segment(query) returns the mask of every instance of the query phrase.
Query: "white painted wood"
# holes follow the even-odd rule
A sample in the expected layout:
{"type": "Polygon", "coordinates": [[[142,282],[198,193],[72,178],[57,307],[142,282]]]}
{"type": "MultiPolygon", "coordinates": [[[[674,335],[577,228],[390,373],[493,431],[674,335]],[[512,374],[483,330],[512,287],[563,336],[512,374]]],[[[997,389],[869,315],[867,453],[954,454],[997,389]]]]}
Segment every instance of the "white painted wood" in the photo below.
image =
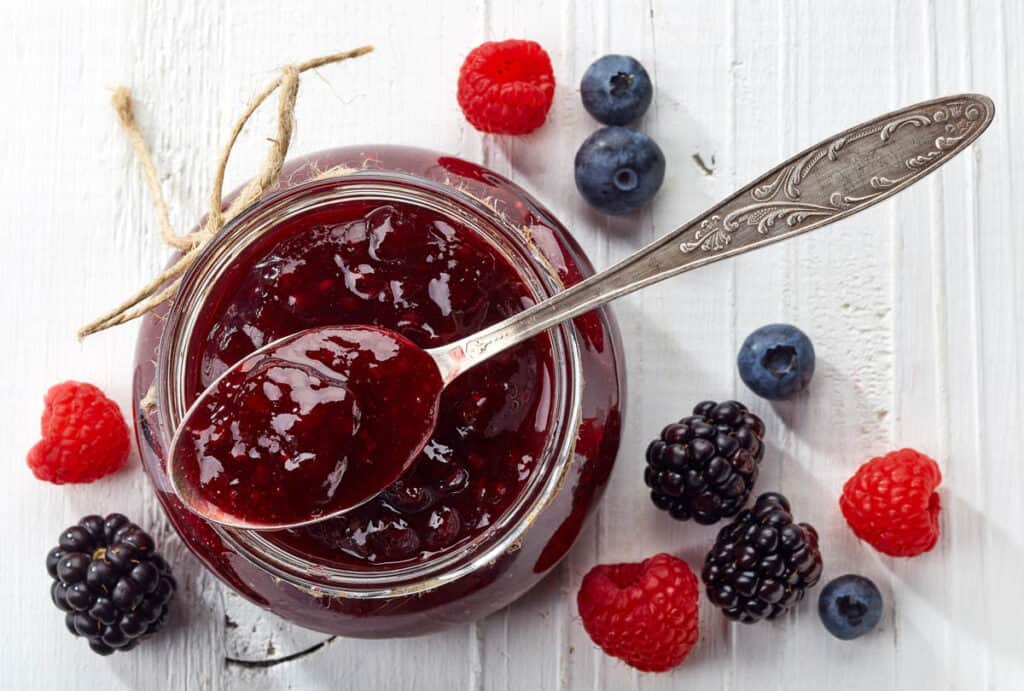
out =
{"type": "MultiPolygon", "coordinates": [[[[0,689],[303,689],[328,688],[503,689],[1016,689],[1024,669],[1020,573],[1024,566],[1024,466],[1016,456],[1024,444],[1024,367],[1019,363],[1024,336],[1024,243],[1014,207],[1024,180],[1024,93],[1018,77],[1024,64],[1024,6],[1012,0],[593,1],[474,2],[63,2],[5,4],[0,39],[0,217],[6,254],[0,316],[11,336],[3,351],[0,401],[9,460],[1,512],[6,559],[0,561],[0,689]],[[558,571],[515,605],[477,624],[421,639],[386,641],[333,640],[307,657],[254,669],[228,661],[277,659],[321,642],[325,637],[284,624],[226,592],[187,554],[162,517],[138,466],[86,487],[52,487],[33,480],[21,459],[34,440],[42,392],[65,377],[95,381],[127,408],[135,328],[126,327],[77,343],[74,328],[142,283],[165,261],[145,190],[108,106],[106,86],[131,84],[179,228],[189,227],[204,207],[214,157],[240,108],[279,64],[367,42],[379,52],[304,78],[294,153],[340,144],[377,141],[434,147],[485,163],[536,193],[569,225],[600,268],[681,222],[791,152],[884,110],[935,95],[973,88],[995,98],[998,118],[977,147],[916,188],[835,228],[655,286],[616,305],[628,352],[629,408],[620,461],[599,514],[558,571]],[[852,644],[827,638],[810,604],[775,624],[733,627],[704,605],[701,642],[685,665],[669,675],[641,675],[596,651],[579,624],[573,597],[583,574],[595,563],[639,559],[665,549],[681,554],[697,569],[715,531],[674,522],[650,508],[638,481],[642,448],[664,423],[703,397],[749,397],[733,370],[733,354],[748,331],[773,319],[796,322],[814,338],[821,363],[809,396],[788,404],[753,403],[768,421],[770,450],[759,487],[781,489],[822,534],[827,577],[858,570],[881,585],[889,606],[878,633],[852,644]],[[41,559],[61,528],[89,511],[127,512],[154,530],[175,565],[183,588],[170,631],[134,653],[101,660],[68,636],[47,597],[41,559]],[[660,142],[670,161],[665,187],[653,208],[629,219],[607,220],[586,209],[571,184],[574,148],[596,125],[579,107],[575,84],[591,59],[610,51],[634,53],[651,69],[658,95],[642,126],[660,142]],[[867,456],[908,444],[935,455],[945,474],[942,541],[934,552],[911,561],[885,559],[852,538],[834,505],[842,482],[867,456]],[[533,37],[549,49],[560,85],[548,126],[522,139],[483,138],[464,123],[454,102],[455,75],[464,53],[484,39],[533,37]]],[[[228,182],[242,181],[260,160],[273,117],[263,112],[241,139],[228,182]]]]}

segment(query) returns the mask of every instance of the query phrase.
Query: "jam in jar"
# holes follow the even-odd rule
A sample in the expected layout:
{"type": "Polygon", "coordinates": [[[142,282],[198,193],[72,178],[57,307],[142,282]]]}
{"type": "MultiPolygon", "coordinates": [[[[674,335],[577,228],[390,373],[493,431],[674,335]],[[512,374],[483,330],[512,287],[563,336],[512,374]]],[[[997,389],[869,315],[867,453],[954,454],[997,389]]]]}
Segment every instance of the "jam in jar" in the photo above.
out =
{"type": "MultiPolygon", "coordinates": [[[[547,573],[569,549],[600,496],[617,452],[621,421],[622,351],[615,325],[605,309],[588,313],[497,355],[464,373],[442,391],[435,428],[421,453],[388,489],[346,514],[306,526],[274,531],[248,531],[208,523],[184,508],[167,481],[164,452],[186,408],[228,367],[270,342],[310,328],[344,324],[387,328],[423,348],[445,345],[506,318],[593,273],[591,267],[564,228],[521,188],[474,164],[423,150],[385,146],[330,150],[290,163],[283,172],[281,189],[236,217],[203,251],[172,304],[145,319],[140,338],[136,370],[137,427],[144,463],[167,513],[187,544],[219,577],[249,599],[301,625],[343,635],[372,637],[414,635],[478,618],[507,605],[547,573]],[[152,385],[156,405],[140,405],[152,385]]],[[[396,435],[408,411],[398,405],[386,413],[396,435]]],[[[422,372],[406,371],[410,390],[421,385],[422,372]]],[[[387,435],[387,425],[377,425],[375,435],[387,435]]]]}

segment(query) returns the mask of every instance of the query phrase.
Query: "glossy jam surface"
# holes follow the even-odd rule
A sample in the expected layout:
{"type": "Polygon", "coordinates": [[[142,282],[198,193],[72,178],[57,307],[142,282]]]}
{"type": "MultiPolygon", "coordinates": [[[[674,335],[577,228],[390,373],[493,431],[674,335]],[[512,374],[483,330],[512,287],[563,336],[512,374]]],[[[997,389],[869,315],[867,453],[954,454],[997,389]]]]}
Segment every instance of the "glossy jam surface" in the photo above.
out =
{"type": "Polygon", "coordinates": [[[298,524],[360,505],[396,481],[428,441],[433,430],[442,381],[430,355],[398,334],[365,326],[304,330],[246,358],[216,381],[182,423],[172,463],[176,466],[179,486],[207,516],[254,526],[298,524]]]}
{"type": "MultiPolygon", "coordinates": [[[[240,260],[201,316],[198,332],[209,336],[195,345],[188,390],[193,398],[229,367],[268,342],[313,327],[341,324],[364,324],[392,330],[425,349],[446,344],[522,310],[533,302],[530,291],[508,260],[478,233],[432,211],[409,204],[358,201],[305,213],[275,227],[240,260]]],[[[511,505],[529,479],[545,446],[552,406],[550,341],[545,334],[498,355],[461,376],[442,393],[433,435],[405,473],[382,494],[345,515],[310,526],[264,534],[282,547],[316,563],[352,568],[377,568],[416,561],[466,541],[487,528],[511,505]]],[[[386,412],[384,436],[405,428],[410,410],[403,403],[386,412]]],[[[410,372],[408,387],[419,386],[416,375],[410,372]]]]}

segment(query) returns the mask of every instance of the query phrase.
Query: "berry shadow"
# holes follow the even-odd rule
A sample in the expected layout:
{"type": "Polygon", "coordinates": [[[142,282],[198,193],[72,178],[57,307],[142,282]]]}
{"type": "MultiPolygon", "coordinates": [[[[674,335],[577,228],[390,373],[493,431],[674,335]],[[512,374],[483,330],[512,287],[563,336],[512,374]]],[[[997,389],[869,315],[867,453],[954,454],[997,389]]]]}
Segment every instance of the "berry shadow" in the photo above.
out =
{"type": "MultiPolygon", "coordinates": [[[[837,436],[836,420],[846,426],[855,426],[864,432],[869,439],[874,440],[881,434],[888,434],[884,416],[880,417],[855,381],[844,372],[825,359],[819,356],[816,361],[815,373],[807,388],[789,400],[767,401],[773,412],[785,425],[788,431],[813,450],[825,456],[835,453],[837,436]],[[822,409],[822,403],[827,403],[827,408],[822,409]]],[[[853,438],[850,434],[844,437],[853,438]]]]}
{"type": "MultiPolygon", "coordinates": [[[[616,216],[604,214],[591,207],[580,197],[577,203],[576,213],[581,222],[592,228],[599,228],[605,233],[612,235],[616,240],[628,243],[630,252],[635,251],[648,244],[649,240],[647,235],[637,229],[652,225],[650,204],[628,214],[616,216]]],[[[655,237],[660,237],[667,229],[655,228],[655,237]]]]}
{"type": "MultiPolygon", "coordinates": [[[[590,207],[578,192],[573,181],[573,157],[564,162],[558,157],[547,156],[544,152],[565,147],[565,141],[545,132],[546,127],[533,133],[514,137],[487,135],[483,164],[505,174],[529,192],[543,205],[554,213],[577,239],[584,237],[579,231],[583,226],[608,239],[617,246],[614,256],[622,256],[632,252],[647,244],[652,236],[642,230],[651,226],[652,202],[625,216],[612,216],[601,213],[590,207]],[[563,174],[554,190],[551,182],[552,172],[555,168],[563,174]]],[[[669,231],[674,226],[666,226],[661,232],[669,231]]],[[[589,255],[594,248],[584,247],[589,255]]],[[[655,237],[661,234],[656,228],[655,237]]],[[[664,193],[664,188],[654,199],[664,193]]],[[[572,144],[575,148],[581,140],[572,144]]]]}
{"type": "Polygon", "coordinates": [[[514,178],[564,221],[598,229],[617,243],[622,242],[633,251],[687,223],[722,198],[715,183],[719,163],[714,152],[721,142],[709,134],[703,123],[694,117],[674,94],[655,83],[652,105],[646,113],[626,127],[647,134],[657,142],[666,159],[664,182],[653,200],[632,213],[619,216],[606,215],[592,208],[577,191],[573,179],[575,154],[585,139],[604,125],[591,117],[580,104],[578,90],[556,97],[546,125],[529,134],[515,137],[486,135],[484,141],[484,164],[500,172],[507,167],[515,172],[514,178]],[[557,189],[551,190],[552,179],[559,181],[557,189]]]}
{"type": "Polygon", "coordinates": [[[487,160],[482,164],[500,172],[502,168],[507,167],[515,171],[514,180],[529,191],[533,191],[541,203],[546,205],[555,200],[546,198],[554,195],[543,193],[543,178],[551,173],[551,159],[541,154],[546,148],[557,145],[552,132],[546,132],[548,128],[557,129],[549,125],[526,135],[509,136],[488,134],[484,135],[484,146],[487,160]]]}
{"type": "Polygon", "coordinates": [[[795,520],[814,523],[814,516],[808,516],[800,509],[817,511],[822,507],[832,510],[838,497],[835,491],[816,474],[806,467],[799,458],[781,448],[774,437],[766,435],[764,442],[766,448],[758,479],[752,494],[752,500],[761,493],[773,491],[782,493],[792,502],[795,520]]]}
{"type": "MultiPolygon", "coordinates": [[[[118,678],[126,688],[141,688],[151,681],[152,670],[160,667],[167,659],[190,660],[190,665],[182,671],[182,678],[176,681],[183,687],[204,687],[209,684],[208,670],[218,668],[223,662],[224,621],[221,599],[222,585],[204,568],[179,539],[167,538],[166,533],[158,537],[154,535],[160,552],[169,563],[178,585],[175,596],[170,605],[167,621],[160,631],[139,643],[138,647],[127,653],[117,652],[103,659],[106,670],[118,678]],[[203,655],[207,656],[205,660],[198,660],[203,655]]],[[[84,641],[76,641],[84,646],[84,641]]]]}
{"type": "MultiPolygon", "coordinates": [[[[962,498],[940,487],[940,495],[944,505],[940,520],[940,546],[932,552],[910,559],[883,559],[896,581],[928,602],[956,630],[965,632],[986,648],[997,652],[1000,663],[1013,666],[1019,674],[1024,674],[1024,659],[1021,655],[1020,613],[1024,607],[1024,598],[1019,583],[1019,569],[1024,563],[1024,551],[1003,528],[962,498]],[[926,570],[941,568],[942,564],[971,564],[975,572],[959,573],[951,569],[947,573],[943,591],[938,597],[934,589],[926,592],[915,575],[926,570]],[[951,595],[968,589],[977,592],[974,606],[963,607],[963,598],[951,595]],[[949,583],[950,576],[962,581],[978,580],[969,584],[969,588],[958,582],[949,583]]],[[[899,623],[907,626],[906,616],[899,623]]]]}

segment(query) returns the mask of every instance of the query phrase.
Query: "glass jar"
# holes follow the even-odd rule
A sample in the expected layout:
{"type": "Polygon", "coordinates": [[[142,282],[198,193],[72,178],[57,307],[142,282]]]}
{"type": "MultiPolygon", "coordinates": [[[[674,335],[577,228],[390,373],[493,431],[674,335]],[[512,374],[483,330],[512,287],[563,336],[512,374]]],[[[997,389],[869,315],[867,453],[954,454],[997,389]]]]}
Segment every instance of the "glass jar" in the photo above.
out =
{"type": "Polygon", "coordinates": [[[600,497],[613,466],[620,438],[624,374],[618,330],[608,312],[596,310],[550,331],[550,404],[545,410],[543,449],[517,494],[491,523],[468,539],[408,563],[352,565],[313,558],[266,533],[231,529],[207,522],[185,509],[171,488],[165,471],[164,450],[196,391],[189,379],[212,328],[205,316],[223,294],[220,286],[243,267],[242,260],[290,219],[354,203],[400,203],[425,209],[477,234],[508,261],[528,288],[531,301],[541,300],[594,273],[590,263],[564,227],[525,191],[489,170],[463,160],[409,147],[380,146],[332,149],[286,164],[279,189],[234,218],[205,248],[185,278],[176,298],[145,318],[139,336],[133,389],[140,454],[161,504],[184,542],[219,578],[249,600],[299,625],[343,636],[382,637],[418,635],[483,617],[509,604],[546,575],[568,551],[600,497]]]}

